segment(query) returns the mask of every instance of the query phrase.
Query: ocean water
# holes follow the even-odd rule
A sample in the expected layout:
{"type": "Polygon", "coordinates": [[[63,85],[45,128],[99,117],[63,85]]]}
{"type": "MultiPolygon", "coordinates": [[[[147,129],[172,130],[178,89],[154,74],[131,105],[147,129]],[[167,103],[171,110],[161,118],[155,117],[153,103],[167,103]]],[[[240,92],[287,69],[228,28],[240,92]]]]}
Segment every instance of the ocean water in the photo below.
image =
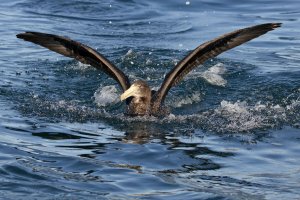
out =
{"type": "Polygon", "coordinates": [[[0,199],[219,199],[300,199],[300,24],[300,2],[295,0],[279,1],[194,0],[151,1],[139,0],[109,0],[105,1],[91,0],[1,0],[0,8],[0,199]],[[113,79],[93,68],[16,38],[16,34],[26,31],[37,31],[67,36],[97,49],[127,74],[132,81],[140,78],[145,80],[154,88],[158,88],[167,72],[189,52],[203,42],[236,29],[267,22],[282,22],[282,27],[208,61],[194,70],[177,86],[171,89],[165,103],[171,109],[171,114],[159,119],[154,117],[127,117],[123,114],[125,106],[119,99],[121,91],[113,79]]]}

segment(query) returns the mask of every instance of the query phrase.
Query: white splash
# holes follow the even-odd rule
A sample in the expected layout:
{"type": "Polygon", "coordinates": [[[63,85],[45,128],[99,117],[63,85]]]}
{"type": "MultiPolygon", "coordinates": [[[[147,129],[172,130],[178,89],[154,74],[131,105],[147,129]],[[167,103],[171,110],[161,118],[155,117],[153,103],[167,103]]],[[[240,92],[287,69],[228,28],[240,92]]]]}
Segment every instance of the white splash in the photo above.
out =
{"type": "Polygon", "coordinates": [[[233,114],[249,114],[248,110],[247,109],[247,103],[243,101],[243,102],[238,101],[234,103],[233,103],[223,100],[220,104],[220,106],[219,111],[228,113],[233,114]]]}
{"type": "Polygon", "coordinates": [[[92,66],[88,64],[84,64],[82,63],[77,61],[77,62],[73,64],[69,67],[71,67],[71,69],[84,71],[85,70],[89,69],[93,69],[95,68],[91,67],[92,66]]]}
{"type": "Polygon", "coordinates": [[[209,83],[213,85],[220,86],[226,87],[227,81],[220,75],[223,75],[226,71],[226,69],[223,63],[219,63],[217,64],[205,71],[201,74],[201,77],[209,83]]]}
{"type": "MultiPolygon", "coordinates": [[[[257,107],[255,106],[249,106],[246,102],[242,102],[238,101],[234,103],[233,103],[223,100],[221,103],[220,107],[216,109],[211,117],[213,118],[211,119],[217,119],[215,118],[222,119],[222,123],[219,124],[220,131],[242,132],[252,130],[256,128],[263,127],[268,125],[264,116],[263,116],[259,113],[255,113],[256,108],[263,108],[263,106],[258,105],[257,107]]],[[[211,123],[214,124],[214,122],[211,123]]]]}
{"type": "Polygon", "coordinates": [[[133,54],[134,54],[134,53],[132,49],[129,49],[125,55],[125,56],[129,56],[133,54]]]}
{"type": "Polygon", "coordinates": [[[182,107],[184,105],[192,104],[200,101],[201,99],[201,94],[200,92],[196,92],[183,98],[182,97],[177,100],[177,101],[173,99],[172,102],[173,103],[168,102],[170,105],[171,103],[173,107],[182,107]]]}
{"type": "Polygon", "coordinates": [[[226,69],[223,63],[219,63],[211,67],[205,71],[194,71],[188,75],[188,77],[194,79],[201,78],[213,85],[225,87],[227,83],[227,81],[221,76],[226,73],[226,69]]]}
{"type": "Polygon", "coordinates": [[[114,104],[120,101],[119,100],[120,95],[118,92],[118,91],[115,86],[111,85],[112,86],[105,86],[97,89],[95,93],[94,94],[94,101],[97,105],[101,107],[106,106],[110,104],[114,104]]]}
{"type": "Polygon", "coordinates": [[[207,71],[213,73],[221,75],[225,73],[227,71],[223,63],[219,63],[209,68],[207,71]]]}

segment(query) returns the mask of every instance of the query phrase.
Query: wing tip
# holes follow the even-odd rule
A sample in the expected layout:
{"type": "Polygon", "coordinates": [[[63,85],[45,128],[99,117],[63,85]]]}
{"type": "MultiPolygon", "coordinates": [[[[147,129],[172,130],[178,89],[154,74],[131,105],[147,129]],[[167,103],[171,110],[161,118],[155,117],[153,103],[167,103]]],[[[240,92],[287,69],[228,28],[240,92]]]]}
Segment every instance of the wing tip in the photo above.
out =
{"type": "Polygon", "coordinates": [[[271,28],[274,29],[278,28],[282,26],[282,23],[271,23],[271,28]]]}
{"type": "Polygon", "coordinates": [[[51,34],[47,34],[38,32],[28,31],[29,32],[25,31],[27,32],[19,33],[16,35],[17,38],[25,40],[30,38],[37,37],[43,37],[48,36],[51,34]]]}
{"type": "Polygon", "coordinates": [[[15,36],[18,38],[23,39],[23,38],[26,33],[25,31],[24,33],[20,33],[15,36]]]}
{"type": "Polygon", "coordinates": [[[20,33],[15,36],[20,39],[25,39],[31,36],[33,36],[34,32],[22,32],[24,33],[20,33]]]}

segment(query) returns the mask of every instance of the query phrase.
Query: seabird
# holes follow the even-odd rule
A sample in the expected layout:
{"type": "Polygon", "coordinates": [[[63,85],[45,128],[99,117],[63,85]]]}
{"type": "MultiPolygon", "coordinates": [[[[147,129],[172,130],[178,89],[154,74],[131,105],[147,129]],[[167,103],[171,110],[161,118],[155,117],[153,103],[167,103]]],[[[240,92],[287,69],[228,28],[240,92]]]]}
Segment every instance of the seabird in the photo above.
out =
{"type": "Polygon", "coordinates": [[[157,116],[162,115],[166,112],[163,107],[163,103],[167,94],[170,89],[181,81],[185,75],[207,60],[215,57],[223,52],[233,48],[273,30],[281,26],[281,23],[266,23],[237,30],[223,35],[200,45],[179,62],[166,76],[161,86],[158,91],[152,91],[151,89],[145,81],[139,80],[135,81],[131,85],[128,77],[124,73],[101,54],[90,47],[65,37],[49,34],[37,32],[28,32],[17,34],[17,38],[32,42],[39,45],[47,48],[62,55],[73,58],[85,64],[88,64],[96,68],[101,70],[116,80],[121,87],[124,93],[121,96],[121,101],[126,100],[127,108],[126,113],[130,115],[152,115],[157,116]]]}

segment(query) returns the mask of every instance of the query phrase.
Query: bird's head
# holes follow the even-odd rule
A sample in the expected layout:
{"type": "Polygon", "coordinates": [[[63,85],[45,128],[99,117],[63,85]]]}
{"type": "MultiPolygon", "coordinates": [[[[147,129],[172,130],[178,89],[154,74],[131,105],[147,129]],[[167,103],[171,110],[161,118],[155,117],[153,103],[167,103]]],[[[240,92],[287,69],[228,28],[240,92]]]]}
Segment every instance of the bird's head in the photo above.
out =
{"type": "Polygon", "coordinates": [[[141,80],[136,80],[130,87],[130,88],[125,91],[121,96],[121,101],[122,101],[130,97],[132,97],[136,100],[134,101],[145,101],[150,102],[151,98],[151,90],[147,83],[141,80]]]}

